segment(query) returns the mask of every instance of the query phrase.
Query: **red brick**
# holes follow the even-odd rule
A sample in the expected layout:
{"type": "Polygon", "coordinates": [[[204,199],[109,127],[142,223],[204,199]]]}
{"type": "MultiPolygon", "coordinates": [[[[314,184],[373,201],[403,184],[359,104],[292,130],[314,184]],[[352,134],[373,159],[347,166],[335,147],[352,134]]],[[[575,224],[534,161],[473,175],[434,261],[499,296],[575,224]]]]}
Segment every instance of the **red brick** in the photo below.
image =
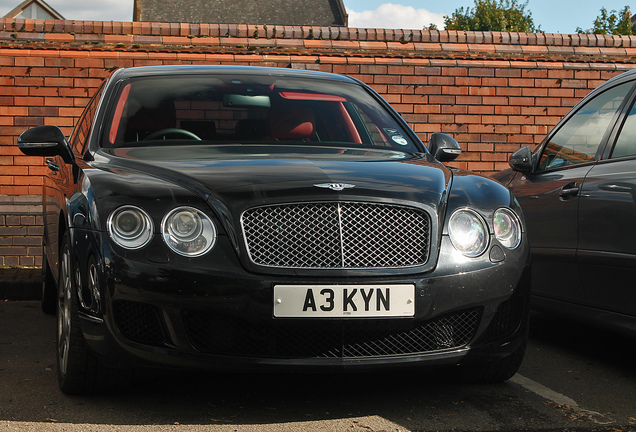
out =
{"type": "Polygon", "coordinates": [[[76,78],[73,83],[75,87],[83,87],[96,88],[100,86],[103,80],[102,79],[86,78],[76,78]]]}
{"type": "Polygon", "coordinates": [[[50,77],[45,79],[43,84],[49,87],[73,87],[74,85],[74,80],[71,78],[66,77],[62,77],[54,78],[50,77]]]}
{"type": "Polygon", "coordinates": [[[555,69],[552,69],[548,70],[548,78],[557,79],[569,79],[574,78],[574,75],[575,71],[571,70],[561,69],[553,70],[555,69]]]}
{"type": "Polygon", "coordinates": [[[29,188],[25,186],[15,186],[9,185],[7,186],[0,184],[0,195],[29,195],[29,188]]]}
{"type": "Polygon", "coordinates": [[[508,97],[490,96],[484,96],[483,99],[483,103],[486,105],[506,105],[508,104],[510,99],[508,97]]]}
{"type": "Polygon", "coordinates": [[[500,91],[499,93],[497,88],[487,87],[470,87],[468,93],[470,95],[489,96],[493,96],[498,95],[502,96],[501,92],[500,91]]]}
{"type": "Polygon", "coordinates": [[[520,69],[496,69],[495,72],[495,77],[508,78],[516,78],[521,77],[522,74],[520,69]]]}
{"type": "Polygon", "coordinates": [[[482,84],[482,78],[476,77],[456,77],[455,80],[455,85],[462,86],[481,86],[482,84]]]}
{"type": "Polygon", "coordinates": [[[20,97],[18,96],[14,98],[14,103],[12,103],[16,106],[40,106],[44,103],[44,98],[42,97],[20,97]]]}
{"type": "Polygon", "coordinates": [[[455,118],[455,122],[463,124],[471,123],[474,124],[481,124],[482,122],[482,116],[478,115],[456,115],[455,118]]]}
{"type": "MultiPolygon", "coordinates": [[[[424,140],[433,132],[443,131],[454,134],[467,145],[461,159],[453,165],[488,172],[505,166],[508,155],[522,144],[539,142],[550,128],[579,100],[607,79],[633,67],[634,47],[614,45],[617,39],[577,37],[566,38],[562,35],[414,31],[414,43],[407,31],[384,29],[338,29],[323,27],[280,26],[264,31],[260,26],[236,25],[88,22],[30,22],[22,20],[15,24],[45,35],[46,49],[15,46],[0,49],[0,164],[20,170],[4,176],[0,194],[41,193],[41,176],[47,172],[39,157],[30,164],[15,146],[15,138],[27,126],[40,123],[61,125],[68,133],[88,100],[112,68],[146,65],[193,63],[254,64],[276,66],[296,65],[352,75],[371,85],[399,110],[424,140]],[[70,46],[67,42],[75,43],[103,33],[104,44],[96,46],[70,46]],[[614,57],[568,60],[565,56],[576,51],[585,56],[603,54],[614,57]],[[155,46],[162,36],[167,47],[155,46]],[[139,43],[143,49],[132,48],[132,43],[139,43]],[[406,35],[406,45],[397,41],[406,35]],[[307,39],[310,28],[315,39],[307,39]],[[259,40],[250,37],[259,31],[259,40]],[[237,45],[256,48],[250,51],[237,45]],[[492,53],[501,57],[492,61],[492,53]],[[15,181],[34,184],[17,185],[15,181]]],[[[629,44],[629,38],[621,38],[620,43],[629,44]]]]}
{"type": "Polygon", "coordinates": [[[397,66],[389,65],[388,68],[388,73],[392,75],[414,75],[415,71],[414,67],[412,66],[397,66]]]}
{"type": "Polygon", "coordinates": [[[482,120],[484,124],[508,124],[508,117],[506,116],[502,116],[487,115],[483,116],[482,120]]]}
{"type": "Polygon", "coordinates": [[[58,76],[60,71],[56,68],[42,67],[32,67],[29,71],[29,76],[33,77],[37,77],[58,76]]]}
{"type": "Polygon", "coordinates": [[[15,176],[14,178],[14,182],[13,184],[17,186],[24,185],[41,185],[42,183],[42,178],[40,177],[28,176],[15,176]]]}
{"type": "Polygon", "coordinates": [[[31,86],[36,87],[43,86],[44,84],[44,78],[40,77],[30,77],[16,76],[15,79],[15,85],[18,86],[31,86]]]}
{"type": "Polygon", "coordinates": [[[506,87],[510,84],[509,83],[507,78],[494,78],[486,77],[481,79],[482,81],[482,85],[486,86],[495,87],[506,87]]]}
{"type": "Polygon", "coordinates": [[[535,86],[535,80],[530,78],[510,78],[509,81],[509,85],[513,87],[531,87],[535,86]]]}
{"type": "Polygon", "coordinates": [[[35,88],[29,88],[29,90],[28,94],[32,96],[41,96],[45,97],[45,104],[46,102],[47,96],[52,96],[54,97],[59,95],[59,89],[55,87],[37,87],[35,88]]]}
{"type": "Polygon", "coordinates": [[[14,106],[0,106],[0,116],[24,116],[28,115],[28,108],[26,107],[14,106]]]}
{"type": "Polygon", "coordinates": [[[573,97],[574,95],[574,89],[566,88],[553,88],[548,90],[548,96],[552,97],[569,98],[573,97]]]}
{"type": "Polygon", "coordinates": [[[521,93],[523,96],[534,97],[544,97],[548,95],[548,88],[523,88],[521,93]]]}
{"type": "Polygon", "coordinates": [[[17,57],[15,60],[15,66],[39,67],[43,67],[45,63],[45,59],[41,57],[34,57],[31,56],[27,57],[17,57]]]}

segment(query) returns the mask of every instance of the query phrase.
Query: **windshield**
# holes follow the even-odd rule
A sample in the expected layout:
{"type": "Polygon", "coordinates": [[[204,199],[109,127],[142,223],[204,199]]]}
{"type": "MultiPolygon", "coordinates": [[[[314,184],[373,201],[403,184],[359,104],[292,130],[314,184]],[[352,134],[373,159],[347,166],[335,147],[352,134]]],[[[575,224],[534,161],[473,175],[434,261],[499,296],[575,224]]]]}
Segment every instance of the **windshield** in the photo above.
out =
{"type": "Polygon", "coordinates": [[[182,76],[169,77],[148,77],[129,80],[122,86],[106,132],[104,148],[170,145],[176,146],[198,144],[267,144],[322,145],[340,147],[383,148],[416,153],[417,148],[408,135],[376,100],[359,85],[324,80],[254,76],[182,76]]]}

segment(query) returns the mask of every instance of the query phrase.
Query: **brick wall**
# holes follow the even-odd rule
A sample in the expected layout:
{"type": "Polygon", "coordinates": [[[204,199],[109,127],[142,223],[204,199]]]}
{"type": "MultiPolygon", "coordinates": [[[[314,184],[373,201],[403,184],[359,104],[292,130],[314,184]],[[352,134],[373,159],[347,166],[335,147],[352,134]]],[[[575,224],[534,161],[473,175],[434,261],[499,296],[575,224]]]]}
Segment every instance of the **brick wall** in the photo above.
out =
{"type": "MultiPolygon", "coordinates": [[[[23,207],[17,196],[35,196],[41,193],[42,176],[45,172],[41,158],[25,157],[15,146],[17,136],[28,127],[44,124],[58,124],[68,135],[84,106],[103,78],[116,68],[149,65],[174,64],[234,64],[300,68],[348,74],[368,83],[392,104],[425,142],[433,131],[449,133],[461,143],[464,153],[452,165],[488,175],[507,167],[508,155],[525,144],[535,145],[577,101],[602,82],[636,65],[636,37],[618,36],[403,30],[283,26],[32,20],[0,19],[0,195],[7,199],[5,206],[23,207]]],[[[21,237],[25,231],[14,231],[17,220],[5,217],[0,228],[0,265],[29,265],[38,255],[6,256],[8,250],[30,253],[21,237]]],[[[19,213],[21,227],[26,225],[31,213],[19,213]]]]}
{"type": "Polygon", "coordinates": [[[23,267],[40,266],[42,249],[41,237],[43,232],[42,209],[40,196],[0,196],[0,267],[6,267],[19,266],[23,267]]]}

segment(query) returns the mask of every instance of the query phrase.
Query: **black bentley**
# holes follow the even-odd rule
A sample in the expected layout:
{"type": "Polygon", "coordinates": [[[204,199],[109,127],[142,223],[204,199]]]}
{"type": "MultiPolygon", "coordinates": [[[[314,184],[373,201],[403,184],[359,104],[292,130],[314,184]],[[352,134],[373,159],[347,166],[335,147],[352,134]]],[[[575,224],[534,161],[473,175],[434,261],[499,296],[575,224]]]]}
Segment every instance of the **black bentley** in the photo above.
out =
{"type": "Polygon", "coordinates": [[[508,190],[493,180],[442,165],[462,151],[454,138],[433,133],[427,149],[404,121],[377,93],[356,79],[331,74],[273,68],[206,66],[168,66],[120,69],[110,75],[87,106],[68,141],[57,126],[40,126],[24,132],[17,142],[24,154],[45,156],[49,170],[43,190],[44,218],[43,310],[57,313],[58,384],[65,393],[80,393],[108,389],[123,380],[133,366],[155,366],[217,370],[232,368],[330,371],[379,367],[444,366],[465,378],[485,382],[503,381],[516,373],[526,348],[529,252],[520,208],[508,190]]]}

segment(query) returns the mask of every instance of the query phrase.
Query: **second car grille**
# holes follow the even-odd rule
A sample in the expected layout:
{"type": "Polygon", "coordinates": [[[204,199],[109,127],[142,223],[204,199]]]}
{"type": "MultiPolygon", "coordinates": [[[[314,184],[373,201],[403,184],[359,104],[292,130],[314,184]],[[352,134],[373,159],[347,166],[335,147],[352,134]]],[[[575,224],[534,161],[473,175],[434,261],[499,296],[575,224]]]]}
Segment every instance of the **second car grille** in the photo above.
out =
{"type": "Polygon", "coordinates": [[[251,260],[258,265],[282,268],[350,269],[367,268],[388,268],[411,267],[425,264],[428,258],[430,233],[430,221],[427,213],[419,209],[393,205],[347,202],[306,203],[259,207],[247,211],[243,214],[242,223],[247,246],[251,260]]]}

